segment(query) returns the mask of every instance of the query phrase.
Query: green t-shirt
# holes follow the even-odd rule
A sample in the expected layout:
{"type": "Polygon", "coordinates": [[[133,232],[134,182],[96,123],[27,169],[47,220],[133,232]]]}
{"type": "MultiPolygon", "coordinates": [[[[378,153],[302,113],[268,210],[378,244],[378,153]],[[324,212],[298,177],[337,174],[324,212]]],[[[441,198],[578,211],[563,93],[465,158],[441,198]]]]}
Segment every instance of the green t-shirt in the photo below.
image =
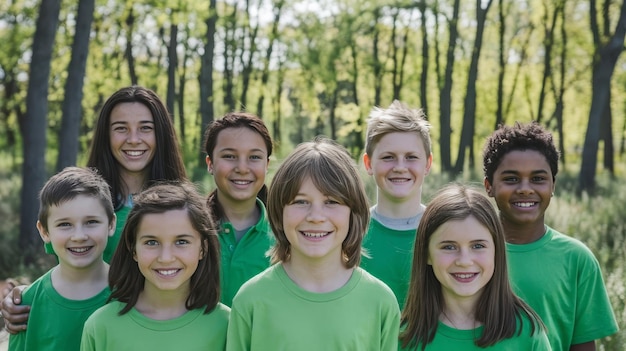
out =
{"type": "Polygon", "coordinates": [[[169,320],[154,320],[145,316],[133,308],[128,312],[120,316],[118,313],[126,304],[117,301],[113,301],[94,312],[85,323],[81,343],[81,351],[133,351],[144,350],[148,351],[173,350],[198,351],[215,350],[224,350],[230,309],[226,306],[220,303],[208,314],[204,314],[204,308],[191,310],[177,318],[169,320]]]}
{"type": "Polygon", "coordinates": [[[377,220],[372,218],[362,244],[363,248],[367,250],[369,257],[362,257],[361,267],[388,285],[394,293],[401,309],[403,308],[408,291],[413,257],[413,248],[416,235],[416,229],[406,230],[397,230],[386,227],[377,220]]]}
{"type": "MultiPolygon", "coordinates": [[[[460,330],[452,328],[440,322],[438,324],[435,336],[431,343],[426,345],[425,351],[488,351],[552,351],[546,333],[541,329],[535,329],[535,333],[531,334],[531,325],[529,319],[525,318],[522,331],[520,335],[515,334],[513,337],[502,340],[494,345],[486,348],[481,348],[475,345],[475,340],[482,335],[484,327],[468,330],[460,330]]],[[[420,344],[418,347],[413,349],[408,348],[404,349],[400,347],[397,349],[406,351],[413,350],[422,350],[420,344]]]]}
{"type": "MultiPolygon", "coordinates": [[[[103,253],[103,259],[106,263],[110,263],[112,257],[115,251],[120,240],[123,229],[128,216],[132,207],[128,205],[125,205],[119,209],[115,212],[116,216],[116,228],[114,234],[108,238],[107,245],[103,253]]],[[[56,255],[51,244],[52,243],[44,243],[45,253],[52,254],[56,255]]]]}
{"type": "Polygon", "coordinates": [[[254,226],[249,229],[239,241],[236,240],[234,227],[229,223],[221,223],[219,236],[221,259],[220,275],[221,297],[220,301],[226,305],[231,307],[233,298],[243,283],[268,268],[270,264],[270,259],[266,254],[272,245],[274,240],[267,217],[265,208],[262,202],[257,199],[257,205],[261,211],[260,219],[254,226]]]}
{"type": "Polygon", "coordinates": [[[548,227],[545,235],[535,242],[521,245],[506,244],[510,279],[515,292],[534,309],[546,325],[552,349],[556,351],[568,351],[571,345],[584,343],[611,335],[616,332],[618,328],[610,303],[598,262],[591,251],[580,241],[560,233],[548,227]]]}
{"type": "Polygon", "coordinates": [[[348,282],[342,287],[329,293],[312,293],[301,288],[293,282],[285,272],[283,265],[279,263],[269,268],[244,284],[234,299],[228,333],[227,350],[232,351],[255,350],[287,351],[352,350],[366,351],[382,350],[389,351],[396,350],[399,329],[400,313],[395,297],[389,288],[379,280],[360,268],[356,268],[348,282]]]}
{"type": "Polygon", "coordinates": [[[26,350],[49,351],[78,351],[80,347],[80,338],[85,320],[95,311],[104,305],[110,294],[108,287],[93,297],[83,300],[70,300],[60,295],[54,288],[52,284],[51,273],[53,268],[38,279],[24,290],[22,297],[23,304],[31,306],[27,330],[14,335],[10,335],[8,351],[26,350]]]}

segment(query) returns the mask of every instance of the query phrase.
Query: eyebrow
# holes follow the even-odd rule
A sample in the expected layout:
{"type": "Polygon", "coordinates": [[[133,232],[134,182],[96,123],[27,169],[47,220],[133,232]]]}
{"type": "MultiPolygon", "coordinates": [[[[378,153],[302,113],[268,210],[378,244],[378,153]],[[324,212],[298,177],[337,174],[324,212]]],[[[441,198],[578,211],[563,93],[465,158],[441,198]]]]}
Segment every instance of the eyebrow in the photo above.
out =
{"type": "MultiPolygon", "coordinates": [[[[535,170],[531,171],[531,174],[549,174],[549,172],[547,170],[543,169],[538,169],[540,170],[535,170]]],[[[499,173],[504,174],[518,174],[522,172],[515,170],[514,170],[504,170],[499,173]]]]}
{"type": "MultiPolygon", "coordinates": [[[[116,122],[111,122],[111,125],[122,124],[127,124],[130,122],[126,121],[114,121],[116,122]]],[[[155,124],[155,122],[150,120],[143,120],[139,121],[140,124],[144,124],[148,123],[151,124],[155,124]]]]}
{"type": "MultiPolygon", "coordinates": [[[[237,151],[237,149],[229,147],[225,148],[223,148],[216,151],[218,152],[232,152],[237,151]]],[[[266,151],[260,148],[256,148],[249,150],[252,152],[260,152],[265,153],[266,151]]]]}

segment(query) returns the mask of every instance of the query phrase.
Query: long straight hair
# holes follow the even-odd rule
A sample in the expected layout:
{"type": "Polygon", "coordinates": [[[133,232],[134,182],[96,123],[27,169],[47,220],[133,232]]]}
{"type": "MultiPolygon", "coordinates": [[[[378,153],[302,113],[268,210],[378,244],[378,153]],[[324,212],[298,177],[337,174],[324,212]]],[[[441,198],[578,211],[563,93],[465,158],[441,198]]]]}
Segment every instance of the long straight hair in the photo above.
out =
{"type": "Polygon", "coordinates": [[[149,89],[139,86],[128,86],[120,89],[110,96],[103,105],[96,123],[87,163],[87,167],[92,167],[97,169],[110,186],[114,207],[117,211],[124,203],[128,192],[120,174],[119,165],[112,153],[110,145],[110,126],[111,112],[118,104],[135,102],[144,105],[149,109],[154,121],[154,126],[156,149],[144,187],[148,186],[157,181],[170,180],[183,180],[187,178],[182,155],[172,121],[166,107],[156,93],[149,89]]]}
{"type": "Polygon", "coordinates": [[[466,219],[471,216],[480,222],[491,234],[495,245],[494,272],[492,278],[485,286],[475,307],[475,318],[484,325],[484,333],[474,342],[478,347],[485,347],[493,345],[500,341],[521,334],[523,315],[527,316],[531,324],[531,335],[538,328],[544,328],[539,316],[513,292],[508,278],[504,232],[497,213],[488,198],[477,189],[458,184],[451,184],[441,189],[427,206],[417,230],[411,276],[406,304],[401,316],[401,326],[400,341],[403,348],[415,348],[420,344],[422,350],[434,339],[440,317],[445,307],[441,285],[435,276],[432,266],[428,264],[429,244],[431,237],[440,226],[449,221],[466,219]]]}

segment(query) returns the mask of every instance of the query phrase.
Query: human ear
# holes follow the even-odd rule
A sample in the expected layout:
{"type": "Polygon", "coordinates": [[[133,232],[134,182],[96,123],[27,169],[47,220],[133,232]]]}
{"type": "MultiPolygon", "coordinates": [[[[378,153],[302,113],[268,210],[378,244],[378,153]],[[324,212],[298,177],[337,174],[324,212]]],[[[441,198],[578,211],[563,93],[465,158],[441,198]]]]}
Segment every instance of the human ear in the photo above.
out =
{"type": "Polygon", "coordinates": [[[363,158],[363,162],[368,175],[373,175],[373,171],[371,165],[371,160],[368,154],[366,153],[364,153],[363,158]]]}
{"type": "Polygon", "coordinates": [[[205,159],[206,164],[207,166],[207,170],[209,174],[213,174],[213,167],[212,162],[210,156],[207,155],[205,159]]]}
{"type": "Polygon", "coordinates": [[[434,154],[430,153],[427,159],[427,162],[425,171],[425,175],[427,175],[431,172],[430,171],[432,164],[433,159],[433,155],[434,154]]]}
{"type": "Polygon", "coordinates": [[[114,232],[115,234],[117,217],[114,213],[113,216],[110,222],[109,227],[109,237],[113,236],[114,232]]]}
{"type": "Polygon", "coordinates": [[[36,224],[36,226],[42,240],[46,243],[50,243],[51,241],[49,234],[45,229],[42,223],[38,220],[36,224]]]}
{"type": "Polygon", "coordinates": [[[493,188],[487,178],[485,176],[484,181],[484,186],[487,193],[489,197],[494,197],[493,190],[493,188]]]}

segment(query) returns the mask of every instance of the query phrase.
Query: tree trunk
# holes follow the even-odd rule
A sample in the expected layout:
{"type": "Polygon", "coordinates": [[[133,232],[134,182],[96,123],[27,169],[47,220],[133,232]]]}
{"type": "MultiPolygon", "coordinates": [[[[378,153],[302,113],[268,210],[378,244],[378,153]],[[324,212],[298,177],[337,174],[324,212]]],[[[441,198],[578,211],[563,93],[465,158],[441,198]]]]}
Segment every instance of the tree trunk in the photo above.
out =
{"type": "Polygon", "coordinates": [[[481,50],[484,30],[487,14],[492,3],[492,0],[490,0],[486,3],[485,8],[481,8],[482,0],[477,0],[476,7],[477,30],[473,48],[469,70],[466,94],[464,105],[463,124],[459,146],[458,155],[454,169],[454,173],[459,173],[463,171],[464,167],[466,150],[469,151],[470,164],[470,169],[474,169],[475,163],[473,149],[473,139],[475,131],[476,109],[476,84],[478,72],[478,66],[481,50]]]}
{"type": "Polygon", "coordinates": [[[427,114],[429,113],[428,108],[427,98],[428,92],[428,83],[429,57],[429,49],[428,32],[426,24],[426,0],[421,0],[418,5],[421,16],[420,17],[421,24],[420,25],[422,37],[422,53],[421,57],[422,65],[422,70],[420,76],[420,97],[421,107],[427,114]]]}
{"type": "Polygon", "coordinates": [[[174,111],[175,111],[174,107],[176,94],[176,71],[178,64],[177,48],[178,26],[175,22],[173,14],[171,17],[172,22],[170,26],[170,34],[169,43],[167,46],[168,60],[167,75],[168,79],[167,84],[166,105],[173,123],[175,120],[174,111]]]}
{"type": "Polygon", "coordinates": [[[256,112],[259,117],[263,119],[264,92],[268,82],[269,78],[269,65],[271,60],[271,56],[273,51],[274,44],[279,35],[278,27],[280,20],[283,4],[284,6],[284,0],[279,0],[275,5],[273,11],[274,15],[274,19],[272,23],[272,28],[270,36],[270,40],[267,48],[263,64],[264,64],[263,69],[261,76],[261,84],[259,97],[257,103],[257,107],[256,112]]]}
{"type": "Polygon", "coordinates": [[[209,16],[205,21],[207,29],[203,54],[201,58],[201,65],[199,78],[200,102],[200,109],[201,121],[199,151],[200,149],[198,167],[204,169],[205,167],[205,156],[202,145],[204,133],[207,126],[213,121],[215,116],[213,90],[214,92],[213,71],[213,64],[215,43],[216,25],[218,19],[218,15],[216,7],[216,0],[210,0],[209,5],[209,16]]]}
{"type": "Polygon", "coordinates": [[[135,64],[134,57],[132,51],[132,39],[133,35],[135,18],[132,7],[130,7],[128,15],[126,19],[127,32],[126,35],[126,41],[125,58],[126,56],[128,66],[131,83],[133,85],[138,85],[138,79],[135,68],[135,64]]]}
{"type": "Polygon", "coordinates": [[[82,117],[82,105],[84,78],[86,69],[86,63],[89,50],[89,41],[94,14],[95,0],[81,0],[78,5],[75,34],[71,52],[71,59],[68,68],[68,75],[64,92],[65,95],[62,108],[62,117],[61,128],[59,134],[59,150],[56,168],[57,172],[68,166],[76,164],[79,147],[79,143],[80,125],[82,117]]]}
{"type": "Polygon", "coordinates": [[[592,99],[587,129],[583,146],[581,170],[579,176],[579,182],[578,193],[585,191],[593,193],[595,186],[595,180],[599,143],[601,136],[600,123],[610,107],[610,83],[617,60],[624,47],[624,40],[626,33],[626,1],[622,3],[619,19],[614,32],[605,45],[601,44],[598,27],[595,21],[595,0],[590,0],[591,13],[591,26],[594,36],[594,41],[596,48],[594,56],[596,59],[593,65],[592,84],[592,99]]]}
{"type": "Polygon", "coordinates": [[[448,47],[446,57],[446,66],[443,81],[440,85],[440,136],[441,158],[441,168],[442,172],[452,172],[451,155],[451,136],[452,132],[451,127],[451,94],[453,82],[453,73],[455,58],[455,51],[458,34],[458,25],[460,0],[454,0],[453,11],[453,15],[449,22],[449,34],[448,47]]]}
{"type": "Polygon", "coordinates": [[[23,251],[24,264],[29,265],[35,262],[37,252],[42,252],[41,241],[35,226],[38,213],[38,193],[46,179],[46,172],[45,161],[49,79],[52,56],[56,31],[58,26],[61,0],[46,0],[41,1],[32,48],[32,55],[26,101],[26,114],[20,122],[20,127],[23,139],[23,146],[24,160],[22,172],[22,186],[20,210],[20,224],[19,243],[23,251]]]}

